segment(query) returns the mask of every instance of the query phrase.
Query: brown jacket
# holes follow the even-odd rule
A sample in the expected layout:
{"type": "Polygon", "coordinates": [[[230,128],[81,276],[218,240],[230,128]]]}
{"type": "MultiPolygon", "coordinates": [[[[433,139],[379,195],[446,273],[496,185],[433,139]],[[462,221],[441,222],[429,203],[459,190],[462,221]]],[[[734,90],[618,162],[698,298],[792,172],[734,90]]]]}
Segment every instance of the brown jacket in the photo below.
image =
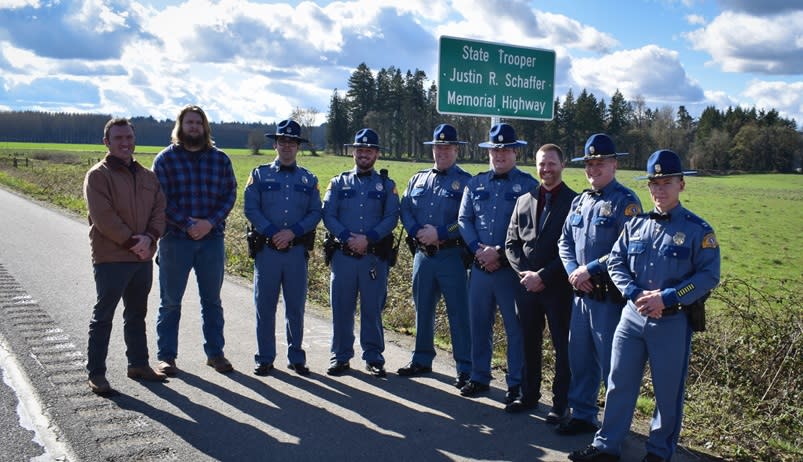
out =
{"type": "Polygon", "coordinates": [[[133,236],[139,234],[148,235],[152,241],[152,251],[156,249],[157,240],[163,235],[165,228],[165,199],[156,175],[133,160],[130,167],[116,157],[107,154],[105,158],[96,164],[87,172],[84,183],[84,194],[87,204],[90,227],[89,234],[93,264],[112,262],[139,262],[139,258],[128,249],[137,243],[133,236]]]}

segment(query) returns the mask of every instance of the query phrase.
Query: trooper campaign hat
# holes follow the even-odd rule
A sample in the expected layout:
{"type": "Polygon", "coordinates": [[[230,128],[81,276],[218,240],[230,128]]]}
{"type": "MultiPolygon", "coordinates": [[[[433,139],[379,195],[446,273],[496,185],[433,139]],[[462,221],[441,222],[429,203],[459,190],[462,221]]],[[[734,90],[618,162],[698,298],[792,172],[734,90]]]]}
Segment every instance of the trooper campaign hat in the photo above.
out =
{"type": "Polygon", "coordinates": [[[648,159],[647,164],[647,175],[636,178],[639,179],[651,179],[689,175],[696,175],[697,171],[683,171],[681,160],[678,154],[673,151],[667,149],[663,149],[654,152],[648,159]]]}
{"type": "Polygon", "coordinates": [[[458,145],[467,144],[467,142],[457,140],[457,130],[452,125],[446,124],[440,124],[434,129],[432,141],[427,141],[422,144],[429,145],[458,145]]]}
{"type": "Polygon", "coordinates": [[[511,125],[504,123],[500,123],[492,126],[489,132],[489,141],[481,143],[478,146],[482,148],[493,148],[516,147],[526,146],[528,142],[524,141],[518,140],[516,136],[515,130],[511,125]]]}
{"type": "Polygon", "coordinates": [[[371,128],[364,128],[355,133],[354,143],[350,144],[346,144],[343,146],[350,147],[367,147],[376,148],[381,150],[382,148],[379,144],[379,137],[377,133],[371,128]]]}
{"type": "Polygon", "coordinates": [[[608,135],[601,133],[590,135],[586,143],[584,149],[584,156],[570,159],[573,162],[586,161],[598,159],[615,158],[628,155],[628,153],[620,153],[616,152],[616,148],[612,139],[608,135]]]}
{"type": "Polygon", "coordinates": [[[301,128],[297,122],[291,119],[287,119],[280,122],[277,126],[275,134],[265,134],[266,137],[276,140],[280,138],[284,138],[291,139],[300,143],[308,143],[308,140],[300,136],[301,128]]]}

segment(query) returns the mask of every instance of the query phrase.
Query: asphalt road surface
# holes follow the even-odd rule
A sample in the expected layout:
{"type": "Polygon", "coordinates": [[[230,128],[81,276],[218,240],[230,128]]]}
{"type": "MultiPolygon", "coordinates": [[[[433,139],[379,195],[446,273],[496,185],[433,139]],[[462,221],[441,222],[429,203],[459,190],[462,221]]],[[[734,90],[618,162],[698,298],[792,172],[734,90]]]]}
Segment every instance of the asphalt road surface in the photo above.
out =
{"type": "MultiPolygon", "coordinates": [[[[441,351],[430,375],[411,379],[396,376],[394,371],[408,361],[412,338],[388,334],[386,341],[387,378],[377,379],[364,372],[358,344],[350,373],[341,377],[326,376],[331,328],[330,321],[308,309],[304,338],[311,375],[303,378],[284,367],[285,352],[282,307],[277,320],[277,367],[269,377],[252,376],[255,341],[252,291],[247,281],[226,280],[222,295],[225,314],[226,353],[237,371],[223,376],[204,364],[198,298],[194,282],[189,283],[183,306],[178,363],[182,373],[165,384],[141,383],[127,378],[119,307],[110,344],[107,377],[120,395],[106,399],[93,395],[86,386],[85,357],[88,323],[95,296],[85,217],[74,217],[0,189],[0,337],[26,376],[41,407],[41,415],[64,447],[51,452],[64,460],[98,461],[102,460],[257,461],[263,460],[434,461],[564,461],[568,452],[588,445],[591,436],[560,437],[543,420],[550,406],[544,403],[531,414],[507,415],[503,410],[504,387],[501,372],[489,395],[476,399],[462,398],[451,384],[455,372],[450,356],[441,351]]],[[[8,458],[9,452],[0,451],[0,460],[27,460],[42,453],[39,443],[31,443],[33,433],[22,425],[12,412],[18,393],[0,383],[0,446],[5,446],[7,434],[25,451],[8,458]]],[[[150,352],[155,365],[155,314],[158,307],[158,283],[151,292],[147,322],[150,352]]],[[[643,437],[633,432],[626,445],[623,461],[638,461],[644,456],[643,437]]],[[[681,449],[673,461],[705,460],[701,456],[681,449]]]]}

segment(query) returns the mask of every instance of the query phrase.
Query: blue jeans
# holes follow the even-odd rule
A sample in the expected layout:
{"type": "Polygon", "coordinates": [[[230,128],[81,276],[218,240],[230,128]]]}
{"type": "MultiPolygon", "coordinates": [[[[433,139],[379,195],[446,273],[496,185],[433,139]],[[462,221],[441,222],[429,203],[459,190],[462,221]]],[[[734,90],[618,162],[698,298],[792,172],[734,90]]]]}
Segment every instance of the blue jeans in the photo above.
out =
{"type": "Polygon", "coordinates": [[[87,370],[90,376],[106,374],[106,361],[115,310],[122,297],[124,305],[123,317],[124,327],[124,338],[129,367],[138,367],[147,366],[149,357],[146,338],[145,321],[148,295],[152,285],[152,261],[143,262],[121,262],[103,263],[94,265],[94,277],[96,285],[97,299],[89,326],[88,353],[87,370]]]}
{"type": "Polygon", "coordinates": [[[179,237],[168,234],[160,240],[158,254],[160,294],[161,301],[156,325],[158,351],[157,356],[159,360],[175,360],[178,352],[178,335],[181,312],[181,304],[191,269],[195,272],[200,297],[204,348],[207,357],[223,356],[224,338],[223,332],[224,324],[223,310],[220,295],[223,281],[225,256],[223,235],[211,235],[197,241],[179,237]]]}

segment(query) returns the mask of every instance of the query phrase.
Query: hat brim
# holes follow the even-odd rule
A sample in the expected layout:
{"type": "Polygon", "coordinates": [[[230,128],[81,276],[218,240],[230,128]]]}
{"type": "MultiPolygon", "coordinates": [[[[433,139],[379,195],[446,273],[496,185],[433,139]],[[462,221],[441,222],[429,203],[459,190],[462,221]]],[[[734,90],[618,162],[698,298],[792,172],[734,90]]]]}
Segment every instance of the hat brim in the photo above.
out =
{"type": "Polygon", "coordinates": [[[519,147],[526,146],[528,142],[517,140],[510,143],[499,143],[485,142],[478,144],[478,147],[490,149],[493,148],[519,147]]]}
{"type": "Polygon", "coordinates": [[[641,176],[634,178],[637,180],[649,180],[654,179],[675,177],[690,176],[696,176],[698,172],[696,171],[684,171],[682,172],[669,174],[647,175],[641,176]]]}
{"type": "Polygon", "coordinates": [[[284,138],[291,139],[300,143],[308,143],[310,142],[306,139],[299,136],[294,135],[282,134],[265,134],[266,138],[270,138],[271,139],[276,140],[280,138],[284,138]]]}
{"type": "Polygon", "coordinates": [[[355,143],[351,144],[344,144],[345,147],[350,147],[357,148],[362,147],[375,148],[381,150],[383,149],[382,146],[376,144],[362,143],[355,143]]]}
{"type": "Polygon", "coordinates": [[[629,153],[612,153],[614,154],[595,155],[587,156],[572,158],[569,162],[576,162],[594,160],[614,158],[623,157],[629,155],[629,153]]]}
{"type": "Polygon", "coordinates": [[[427,141],[422,143],[425,145],[463,145],[468,143],[465,141],[448,141],[434,140],[432,141],[427,141]]]}

